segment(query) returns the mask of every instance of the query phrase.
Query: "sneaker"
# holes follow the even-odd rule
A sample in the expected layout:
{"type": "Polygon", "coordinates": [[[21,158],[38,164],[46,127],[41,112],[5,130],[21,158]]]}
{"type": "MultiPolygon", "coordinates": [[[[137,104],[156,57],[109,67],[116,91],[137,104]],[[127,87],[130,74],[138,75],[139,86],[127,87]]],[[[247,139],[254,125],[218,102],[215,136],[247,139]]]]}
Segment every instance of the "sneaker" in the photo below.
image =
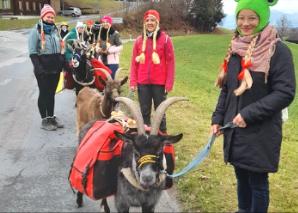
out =
{"type": "Polygon", "coordinates": [[[50,116],[50,121],[52,124],[53,125],[57,127],[58,128],[63,128],[64,126],[59,119],[55,116],[51,117],[50,116]]]}
{"type": "Polygon", "coordinates": [[[53,125],[50,121],[50,119],[48,116],[47,118],[43,118],[41,124],[41,129],[43,129],[49,131],[54,131],[58,128],[57,127],[53,125]]]}

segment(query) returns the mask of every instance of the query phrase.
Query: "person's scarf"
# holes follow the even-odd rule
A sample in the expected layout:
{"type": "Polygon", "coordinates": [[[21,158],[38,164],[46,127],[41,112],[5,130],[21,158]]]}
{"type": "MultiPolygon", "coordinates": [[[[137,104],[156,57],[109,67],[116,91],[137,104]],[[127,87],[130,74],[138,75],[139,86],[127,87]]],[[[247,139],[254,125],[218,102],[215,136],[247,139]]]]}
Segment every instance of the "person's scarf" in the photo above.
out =
{"type": "MultiPolygon", "coordinates": [[[[251,65],[250,69],[251,71],[260,72],[264,72],[266,77],[264,81],[267,81],[268,74],[270,67],[270,61],[273,54],[274,54],[276,42],[280,40],[278,36],[277,30],[273,27],[268,25],[258,36],[256,44],[252,51],[251,61],[251,65]]],[[[244,57],[251,42],[254,37],[254,35],[250,35],[252,36],[239,36],[235,38],[232,42],[232,53],[235,53],[242,57],[244,57]]]]}

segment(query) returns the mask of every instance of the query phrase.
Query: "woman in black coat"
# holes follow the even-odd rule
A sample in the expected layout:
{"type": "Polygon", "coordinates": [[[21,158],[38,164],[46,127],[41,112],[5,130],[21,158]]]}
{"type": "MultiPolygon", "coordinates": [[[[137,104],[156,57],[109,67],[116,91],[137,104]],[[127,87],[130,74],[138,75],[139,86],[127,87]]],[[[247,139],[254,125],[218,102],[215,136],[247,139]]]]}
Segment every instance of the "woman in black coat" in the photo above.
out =
{"type": "Polygon", "coordinates": [[[224,131],[224,160],[234,166],[237,180],[238,206],[240,212],[267,212],[269,203],[269,190],[268,173],[273,172],[277,172],[280,155],[280,150],[282,138],[282,127],[281,110],[286,107],[293,101],[295,94],[295,75],[292,56],[290,51],[286,45],[282,43],[278,37],[277,32],[273,27],[268,25],[269,15],[269,5],[278,2],[270,3],[265,0],[239,0],[236,11],[237,29],[233,37],[221,70],[217,80],[217,84],[221,89],[217,105],[212,117],[212,130],[214,134],[220,135],[219,127],[231,121],[238,127],[224,131]]]}

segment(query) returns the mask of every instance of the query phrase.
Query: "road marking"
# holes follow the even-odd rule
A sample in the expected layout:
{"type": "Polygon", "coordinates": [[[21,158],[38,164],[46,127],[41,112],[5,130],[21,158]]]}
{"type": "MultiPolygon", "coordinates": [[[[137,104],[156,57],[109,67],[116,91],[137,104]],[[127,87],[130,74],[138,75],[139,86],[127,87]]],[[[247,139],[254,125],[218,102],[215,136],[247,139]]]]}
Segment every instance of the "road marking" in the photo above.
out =
{"type": "Polygon", "coordinates": [[[29,57],[18,57],[16,58],[8,59],[8,60],[1,62],[0,63],[0,67],[3,68],[4,66],[8,66],[19,63],[22,63],[29,59],[29,57]]]}
{"type": "Polygon", "coordinates": [[[11,81],[13,80],[11,79],[5,79],[4,81],[0,82],[0,86],[3,86],[7,84],[11,81]]]}

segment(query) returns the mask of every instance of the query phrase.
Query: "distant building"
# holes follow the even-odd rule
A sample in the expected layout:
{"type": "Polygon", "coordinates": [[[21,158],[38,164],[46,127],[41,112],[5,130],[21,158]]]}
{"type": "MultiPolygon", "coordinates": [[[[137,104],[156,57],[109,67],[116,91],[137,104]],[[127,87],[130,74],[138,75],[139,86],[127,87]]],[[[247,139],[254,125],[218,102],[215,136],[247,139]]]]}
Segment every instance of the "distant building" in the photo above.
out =
{"type": "Polygon", "coordinates": [[[53,7],[56,12],[56,13],[60,12],[60,8],[61,3],[60,0],[0,0],[0,14],[3,15],[39,15],[40,11],[44,4],[49,4],[53,7]]]}

